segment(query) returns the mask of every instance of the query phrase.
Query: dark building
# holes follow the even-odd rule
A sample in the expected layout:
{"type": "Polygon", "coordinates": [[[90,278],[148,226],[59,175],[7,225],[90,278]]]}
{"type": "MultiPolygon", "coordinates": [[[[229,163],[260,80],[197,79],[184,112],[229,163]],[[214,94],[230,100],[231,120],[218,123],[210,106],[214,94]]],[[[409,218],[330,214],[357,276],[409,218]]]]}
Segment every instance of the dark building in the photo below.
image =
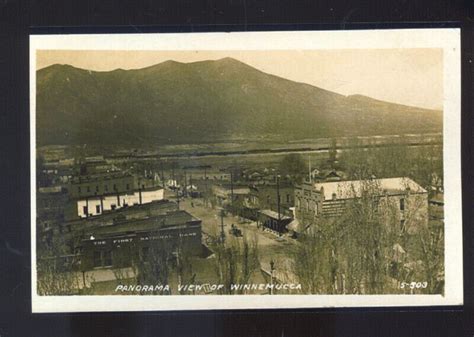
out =
{"type": "Polygon", "coordinates": [[[112,173],[108,173],[88,175],[82,175],[72,178],[68,187],[69,193],[71,199],[78,199],[88,197],[104,195],[116,193],[124,193],[139,189],[138,180],[135,176],[121,172],[114,172],[112,173]]]}
{"type": "Polygon", "coordinates": [[[281,233],[287,232],[287,226],[292,220],[292,218],[271,210],[262,210],[258,212],[258,223],[262,225],[265,228],[267,228],[276,232],[281,233]]]}
{"type": "Polygon", "coordinates": [[[111,225],[107,226],[91,227],[84,231],[84,238],[81,244],[81,270],[88,270],[99,268],[114,268],[131,266],[134,260],[139,258],[146,259],[147,254],[152,250],[150,246],[157,245],[171,252],[180,251],[186,251],[194,255],[202,254],[201,235],[201,220],[184,211],[180,210],[144,218],[118,219],[111,225]]]}
{"type": "Polygon", "coordinates": [[[60,186],[56,186],[52,187],[47,187],[39,188],[36,197],[36,210],[37,224],[40,231],[44,230],[46,231],[51,230],[59,223],[64,221],[69,199],[68,196],[67,191],[60,186]]]}
{"type": "Polygon", "coordinates": [[[258,210],[265,209],[271,210],[289,216],[293,215],[291,208],[294,207],[294,187],[288,182],[284,181],[279,183],[273,182],[261,184],[257,184],[251,185],[248,195],[243,205],[242,216],[253,220],[257,220],[258,214],[258,210]]]}

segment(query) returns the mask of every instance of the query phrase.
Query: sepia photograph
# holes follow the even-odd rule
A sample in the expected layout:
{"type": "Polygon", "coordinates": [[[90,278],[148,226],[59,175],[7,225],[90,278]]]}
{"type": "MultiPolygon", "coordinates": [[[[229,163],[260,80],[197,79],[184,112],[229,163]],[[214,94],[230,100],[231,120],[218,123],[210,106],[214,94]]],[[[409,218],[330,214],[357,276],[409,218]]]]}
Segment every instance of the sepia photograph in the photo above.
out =
{"type": "Polygon", "coordinates": [[[462,244],[460,156],[460,65],[459,29],[420,29],[414,30],[186,34],[44,35],[30,36],[31,119],[32,291],[34,312],[67,311],[154,310],[451,305],[462,305],[462,244]]]}

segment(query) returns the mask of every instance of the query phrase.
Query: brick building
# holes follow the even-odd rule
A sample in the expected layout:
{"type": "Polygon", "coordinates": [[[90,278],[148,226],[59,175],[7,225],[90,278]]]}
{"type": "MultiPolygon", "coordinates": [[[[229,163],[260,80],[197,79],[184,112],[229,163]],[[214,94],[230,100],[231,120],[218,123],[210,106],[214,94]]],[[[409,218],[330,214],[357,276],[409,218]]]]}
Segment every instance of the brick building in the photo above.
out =
{"type": "Polygon", "coordinates": [[[158,245],[165,249],[171,254],[178,249],[185,250],[194,256],[202,254],[201,235],[201,220],[182,210],[178,210],[150,217],[118,220],[109,226],[94,226],[85,230],[80,249],[81,253],[81,270],[88,270],[98,268],[114,268],[131,266],[134,260],[140,258],[145,260],[153,245],[158,245]]]}
{"type": "Polygon", "coordinates": [[[396,215],[401,228],[410,232],[416,231],[419,227],[427,225],[428,219],[428,192],[409,178],[405,177],[394,178],[328,182],[316,183],[306,183],[296,188],[295,193],[296,202],[295,205],[295,215],[300,224],[307,225],[311,224],[317,216],[321,216],[329,218],[341,216],[344,212],[348,203],[355,199],[362,197],[364,193],[370,193],[371,197],[375,198],[373,201],[381,211],[386,210],[389,208],[397,210],[396,215]]]}

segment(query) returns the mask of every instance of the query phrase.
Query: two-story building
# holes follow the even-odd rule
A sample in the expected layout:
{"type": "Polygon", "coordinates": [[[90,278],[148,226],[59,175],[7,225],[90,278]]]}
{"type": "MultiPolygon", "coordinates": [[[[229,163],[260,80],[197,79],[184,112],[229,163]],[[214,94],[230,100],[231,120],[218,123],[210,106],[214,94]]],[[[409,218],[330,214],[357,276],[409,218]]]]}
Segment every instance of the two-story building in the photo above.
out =
{"type": "Polygon", "coordinates": [[[379,211],[396,210],[395,215],[401,229],[411,232],[416,231],[419,227],[428,225],[428,194],[426,190],[409,178],[405,177],[393,178],[328,182],[314,183],[305,183],[295,189],[295,213],[297,220],[301,224],[300,228],[304,228],[313,223],[318,216],[329,218],[343,215],[348,203],[369,194],[379,211]]]}
{"type": "Polygon", "coordinates": [[[113,211],[120,208],[147,203],[164,199],[164,190],[161,185],[158,185],[154,179],[150,178],[139,177],[121,172],[113,172],[111,173],[90,175],[75,177],[71,182],[68,188],[70,198],[75,205],[78,217],[85,217],[96,216],[109,211],[113,211]]]}

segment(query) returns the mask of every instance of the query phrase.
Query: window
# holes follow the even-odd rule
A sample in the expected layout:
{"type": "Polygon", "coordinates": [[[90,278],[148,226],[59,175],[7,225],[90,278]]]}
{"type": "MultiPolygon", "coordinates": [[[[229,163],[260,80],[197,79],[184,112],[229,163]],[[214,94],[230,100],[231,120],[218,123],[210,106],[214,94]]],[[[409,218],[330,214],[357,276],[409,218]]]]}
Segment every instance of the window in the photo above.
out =
{"type": "Polygon", "coordinates": [[[103,259],[102,257],[103,262],[103,266],[112,266],[112,252],[110,251],[104,251],[102,255],[103,255],[103,259]]]}
{"type": "Polygon", "coordinates": [[[99,187],[100,186],[96,185],[96,192],[99,192],[99,187]]]}
{"type": "Polygon", "coordinates": [[[290,194],[286,194],[286,203],[290,203],[290,194]]]}
{"type": "Polygon", "coordinates": [[[403,211],[405,210],[405,199],[401,198],[400,201],[400,210],[403,211]]]}
{"type": "Polygon", "coordinates": [[[93,266],[96,267],[107,267],[112,266],[112,252],[110,251],[95,251],[93,257],[93,266]]]}
{"type": "Polygon", "coordinates": [[[128,183],[126,185],[126,190],[129,190],[130,187],[128,183]]]}
{"type": "Polygon", "coordinates": [[[87,206],[83,206],[83,213],[84,215],[88,215],[88,207],[87,206]]]}
{"type": "Polygon", "coordinates": [[[402,230],[403,232],[405,225],[405,219],[402,219],[400,222],[400,230],[402,230]]]}
{"type": "Polygon", "coordinates": [[[96,212],[98,215],[101,211],[101,209],[100,205],[96,205],[96,212]]]}
{"type": "Polygon", "coordinates": [[[93,257],[93,266],[96,267],[100,267],[102,266],[101,255],[102,255],[100,251],[95,251],[93,257]]]}
{"type": "Polygon", "coordinates": [[[78,186],[78,193],[81,193],[81,188],[82,187],[78,186]]]}
{"type": "Polygon", "coordinates": [[[90,192],[90,188],[91,187],[87,186],[87,192],[90,192]]]}
{"type": "Polygon", "coordinates": [[[115,204],[111,204],[111,209],[114,210],[116,209],[116,205],[115,204]]]}
{"type": "Polygon", "coordinates": [[[117,189],[117,188],[116,184],[113,184],[113,190],[116,191],[117,189]]]}
{"type": "Polygon", "coordinates": [[[337,197],[336,193],[332,193],[332,199],[335,200],[337,199],[337,197]]]}
{"type": "Polygon", "coordinates": [[[141,186],[143,190],[145,187],[145,185],[143,184],[141,186]]]}
{"type": "Polygon", "coordinates": [[[148,258],[149,254],[149,247],[142,247],[141,252],[141,258],[144,260],[148,258]]]}
{"type": "Polygon", "coordinates": [[[108,185],[105,185],[104,188],[105,191],[108,191],[108,185]]]}

